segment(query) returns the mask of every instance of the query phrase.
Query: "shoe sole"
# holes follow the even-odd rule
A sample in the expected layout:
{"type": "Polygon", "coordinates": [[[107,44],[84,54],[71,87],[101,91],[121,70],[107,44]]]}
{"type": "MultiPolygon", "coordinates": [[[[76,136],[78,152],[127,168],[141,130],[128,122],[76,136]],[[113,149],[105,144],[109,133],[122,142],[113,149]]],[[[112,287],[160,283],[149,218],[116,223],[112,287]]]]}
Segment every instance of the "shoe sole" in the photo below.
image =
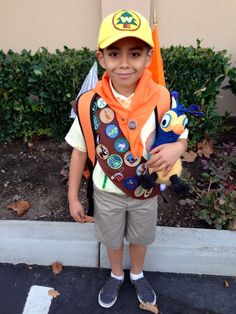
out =
{"type": "Polygon", "coordinates": [[[117,296],[118,297],[117,295],[115,298],[111,303],[107,304],[102,302],[100,296],[100,292],[98,296],[98,301],[99,305],[103,307],[104,308],[109,308],[113,306],[117,300],[117,296]]]}

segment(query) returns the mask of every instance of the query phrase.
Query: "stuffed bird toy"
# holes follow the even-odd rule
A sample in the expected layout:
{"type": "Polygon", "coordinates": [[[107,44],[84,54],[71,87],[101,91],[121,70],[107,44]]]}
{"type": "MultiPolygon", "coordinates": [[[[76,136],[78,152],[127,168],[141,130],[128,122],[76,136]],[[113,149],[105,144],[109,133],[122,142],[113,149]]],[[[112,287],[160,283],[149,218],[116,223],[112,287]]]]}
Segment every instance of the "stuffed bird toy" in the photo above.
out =
{"type": "MultiPolygon", "coordinates": [[[[188,122],[188,119],[185,113],[188,113],[201,116],[203,113],[199,111],[199,107],[195,105],[191,105],[187,108],[183,105],[178,103],[178,92],[172,90],[171,94],[172,98],[172,105],[170,110],[164,114],[159,125],[157,133],[157,137],[153,145],[152,144],[152,149],[160,145],[167,143],[172,143],[177,141],[179,137],[184,131],[188,122]]],[[[181,159],[178,159],[167,176],[162,175],[164,171],[156,172],[153,171],[155,170],[149,169],[150,174],[142,176],[141,181],[142,186],[146,189],[148,189],[155,185],[156,183],[168,185],[172,184],[175,191],[181,193],[185,193],[189,190],[189,186],[181,182],[179,178],[182,172],[182,166],[181,159]]]]}

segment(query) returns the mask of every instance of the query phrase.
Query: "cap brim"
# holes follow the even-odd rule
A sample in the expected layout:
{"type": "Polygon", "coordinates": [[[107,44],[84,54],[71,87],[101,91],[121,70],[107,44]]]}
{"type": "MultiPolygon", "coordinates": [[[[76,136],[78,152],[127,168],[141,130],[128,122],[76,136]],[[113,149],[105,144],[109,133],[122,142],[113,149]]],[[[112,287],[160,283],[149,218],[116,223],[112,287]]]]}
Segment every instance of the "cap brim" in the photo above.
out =
{"type": "Polygon", "coordinates": [[[102,49],[106,48],[115,42],[121,39],[129,37],[137,38],[146,43],[151,47],[153,48],[154,46],[153,42],[150,42],[142,38],[140,38],[140,36],[130,34],[132,33],[130,32],[126,32],[128,33],[123,32],[123,33],[118,34],[108,38],[108,39],[103,41],[98,48],[102,49]]]}

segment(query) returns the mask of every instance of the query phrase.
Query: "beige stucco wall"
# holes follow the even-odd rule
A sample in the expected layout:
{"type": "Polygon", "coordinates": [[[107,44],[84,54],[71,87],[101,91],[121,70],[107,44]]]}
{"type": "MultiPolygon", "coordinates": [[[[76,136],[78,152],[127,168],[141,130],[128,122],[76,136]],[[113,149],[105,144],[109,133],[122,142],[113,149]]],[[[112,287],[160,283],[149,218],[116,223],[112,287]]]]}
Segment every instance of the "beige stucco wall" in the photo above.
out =
{"type": "MultiPolygon", "coordinates": [[[[0,49],[19,51],[25,48],[34,51],[42,46],[47,47],[51,52],[57,48],[62,49],[64,45],[76,48],[86,47],[94,49],[96,45],[98,30],[99,25],[103,16],[119,8],[131,8],[139,11],[148,18],[150,18],[152,10],[155,6],[157,13],[159,28],[159,33],[161,45],[167,47],[171,45],[195,45],[197,38],[204,40],[202,45],[212,47],[218,50],[225,49],[231,54],[235,67],[236,65],[236,0],[183,0],[179,1],[175,0],[19,0],[0,0],[0,49]]],[[[219,111],[222,112],[226,110],[232,111],[236,116],[236,97],[229,92],[225,91],[221,93],[222,99],[219,99],[219,111]]]]}
{"type": "Polygon", "coordinates": [[[101,5],[100,0],[0,0],[0,49],[6,50],[10,48],[18,52],[24,48],[33,50],[34,51],[43,46],[52,51],[58,48],[62,49],[64,45],[70,47],[78,48],[85,47],[94,48],[96,43],[98,30],[101,19],[101,5]]]}
{"type": "MultiPolygon", "coordinates": [[[[167,47],[171,45],[196,45],[196,39],[198,38],[202,40],[202,46],[207,47],[212,47],[218,50],[222,50],[226,49],[232,56],[233,65],[236,67],[236,0],[183,0],[179,1],[175,0],[152,0],[152,8],[156,7],[159,27],[159,33],[161,45],[167,47]]],[[[233,115],[236,115],[236,97],[229,91],[221,91],[218,102],[218,107],[220,114],[227,110],[233,112],[233,115]]]]}

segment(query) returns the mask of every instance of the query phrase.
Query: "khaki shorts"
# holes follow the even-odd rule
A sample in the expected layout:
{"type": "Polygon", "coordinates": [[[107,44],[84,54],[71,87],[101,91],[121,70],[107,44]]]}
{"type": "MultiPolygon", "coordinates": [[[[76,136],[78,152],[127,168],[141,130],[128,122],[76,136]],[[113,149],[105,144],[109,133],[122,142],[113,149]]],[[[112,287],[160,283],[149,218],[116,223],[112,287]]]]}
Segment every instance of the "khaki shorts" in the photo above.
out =
{"type": "Polygon", "coordinates": [[[95,230],[95,236],[98,241],[103,243],[107,247],[118,249],[122,244],[125,237],[129,243],[137,245],[146,245],[150,244],[155,240],[157,216],[157,197],[150,198],[145,200],[134,199],[130,197],[106,192],[99,190],[94,185],[94,208],[95,230]]]}

